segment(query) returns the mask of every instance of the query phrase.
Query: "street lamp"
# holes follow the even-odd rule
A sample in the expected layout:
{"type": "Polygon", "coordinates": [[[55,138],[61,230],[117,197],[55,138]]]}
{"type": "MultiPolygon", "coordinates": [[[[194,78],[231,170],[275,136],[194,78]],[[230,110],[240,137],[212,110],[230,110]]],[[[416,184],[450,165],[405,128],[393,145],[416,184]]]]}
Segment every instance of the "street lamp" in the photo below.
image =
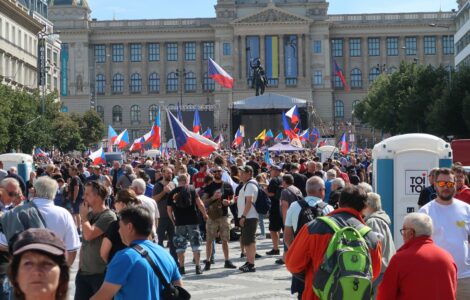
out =
{"type": "Polygon", "coordinates": [[[186,74],[186,72],[184,68],[182,70],[178,69],[176,69],[176,76],[178,77],[180,92],[180,109],[182,109],[183,105],[183,79],[185,78],[186,74]]]}
{"type": "Polygon", "coordinates": [[[44,116],[45,112],[45,102],[46,92],[47,76],[46,72],[48,72],[48,68],[46,65],[47,59],[46,55],[47,51],[46,41],[46,37],[53,35],[59,34],[59,31],[47,33],[45,26],[38,34],[38,40],[39,38],[38,45],[38,87],[41,87],[42,92],[41,103],[41,112],[44,116]]]}

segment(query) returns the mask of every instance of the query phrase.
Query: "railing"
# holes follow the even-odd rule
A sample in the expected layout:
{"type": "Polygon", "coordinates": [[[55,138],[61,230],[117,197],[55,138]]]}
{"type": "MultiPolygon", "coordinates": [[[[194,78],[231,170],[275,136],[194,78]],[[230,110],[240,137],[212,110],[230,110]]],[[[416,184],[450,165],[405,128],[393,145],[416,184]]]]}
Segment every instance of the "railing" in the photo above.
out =
{"type": "Polygon", "coordinates": [[[193,19],[166,19],[144,20],[130,20],[108,21],[94,21],[90,23],[91,28],[97,28],[120,27],[145,27],[149,26],[160,27],[201,27],[206,26],[212,24],[216,22],[216,18],[197,18],[193,19]]]}
{"type": "Polygon", "coordinates": [[[336,22],[358,22],[381,21],[417,20],[434,20],[432,21],[440,20],[444,20],[453,21],[455,14],[451,12],[437,12],[433,13],[404,13],[382,14],[358,14],[336,15],[329,15],[329,21],[336,22]]]}

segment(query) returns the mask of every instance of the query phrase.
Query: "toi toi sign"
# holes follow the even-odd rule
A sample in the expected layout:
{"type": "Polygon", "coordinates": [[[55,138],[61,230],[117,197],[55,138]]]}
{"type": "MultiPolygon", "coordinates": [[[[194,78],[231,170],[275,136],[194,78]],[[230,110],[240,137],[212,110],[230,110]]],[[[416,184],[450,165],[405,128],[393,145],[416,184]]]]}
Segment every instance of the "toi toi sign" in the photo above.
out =
{"type": "Polygon", "coordinates": [[[422,190],[427,186],[427,172],[429,171],[423,170],[406,170],[405,173],[405,194],[408,195],[419,195],[422,190]]]}

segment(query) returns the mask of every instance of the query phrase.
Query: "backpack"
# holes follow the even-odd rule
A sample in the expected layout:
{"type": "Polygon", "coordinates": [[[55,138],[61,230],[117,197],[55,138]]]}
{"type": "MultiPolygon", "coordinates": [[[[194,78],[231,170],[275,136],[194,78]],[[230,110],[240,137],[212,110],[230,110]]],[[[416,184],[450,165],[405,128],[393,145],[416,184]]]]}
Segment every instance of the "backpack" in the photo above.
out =
{"type": "Polygon", "coordinates": [[[250,181],[245,184],[244,191],[246,190],[246,186],[247,186],[249,182],[257,186],[258,190],[258,192],[256,200],[253,205],[254,205],[255,209],[258,214],[266,214],[270,211],[271,205],[271,201],[269,197],[266,193],[258,184],[251,181],[250,181]]]}
{"type": "Polygon", "coordinates": [[[318,219],[326,223],[334,232],[326,251],[322,262],[318,270],[314,275],[313,286],[314,293],[322,300],[354,300],[371,299],[372,295],[372,282],[373,276],[372,265],[368,247],[364,238],[372,229],[364,225],[358,230],[355,227],[347,226],[340,228],[334,220],[328,217],[318,217],[318,219]]]}
{"type": "Polygon", "coordinates": [[[296,236],[298,232],[302,229],[303,225],[308,223],[312,221],[316,218],[320,216],[324,216],[323,210],[328,204],[322,201],[322,202],[316,204],[312,207],[303,199],[298,199],[297,201],[301,208],[301,210],[299,213],[296,230],[293,235],[296,236]]]}

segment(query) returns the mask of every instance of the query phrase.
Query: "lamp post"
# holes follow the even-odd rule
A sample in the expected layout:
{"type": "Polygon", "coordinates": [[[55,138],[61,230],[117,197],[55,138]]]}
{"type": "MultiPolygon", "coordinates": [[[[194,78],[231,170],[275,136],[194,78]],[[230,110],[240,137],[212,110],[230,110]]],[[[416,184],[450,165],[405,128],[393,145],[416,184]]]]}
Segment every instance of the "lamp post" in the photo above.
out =
{"type": "Polygon", "coordinates": [[[176,69],[176,75],[178,78],[178,82],[180,90],[180,108],[182,111],[183,103],[183,79],[185,78],[186,74],[186,72],[184,68],[182,70],[180,69],[176,69]]]}
{"type": "Polygon", "coordinates": [[[38,34],[38,87],[40,87],[42,92],[41,99],[41,112],[43,116],[45,113],[45,102],[46,92],[47,76],[48,68],[46,65],[47,59],[46,54],[47,52],[46,37],[53,35],[59,34],[59,31],[47,33],[46,31],[47,29],[45,26],[38,34]]]}

